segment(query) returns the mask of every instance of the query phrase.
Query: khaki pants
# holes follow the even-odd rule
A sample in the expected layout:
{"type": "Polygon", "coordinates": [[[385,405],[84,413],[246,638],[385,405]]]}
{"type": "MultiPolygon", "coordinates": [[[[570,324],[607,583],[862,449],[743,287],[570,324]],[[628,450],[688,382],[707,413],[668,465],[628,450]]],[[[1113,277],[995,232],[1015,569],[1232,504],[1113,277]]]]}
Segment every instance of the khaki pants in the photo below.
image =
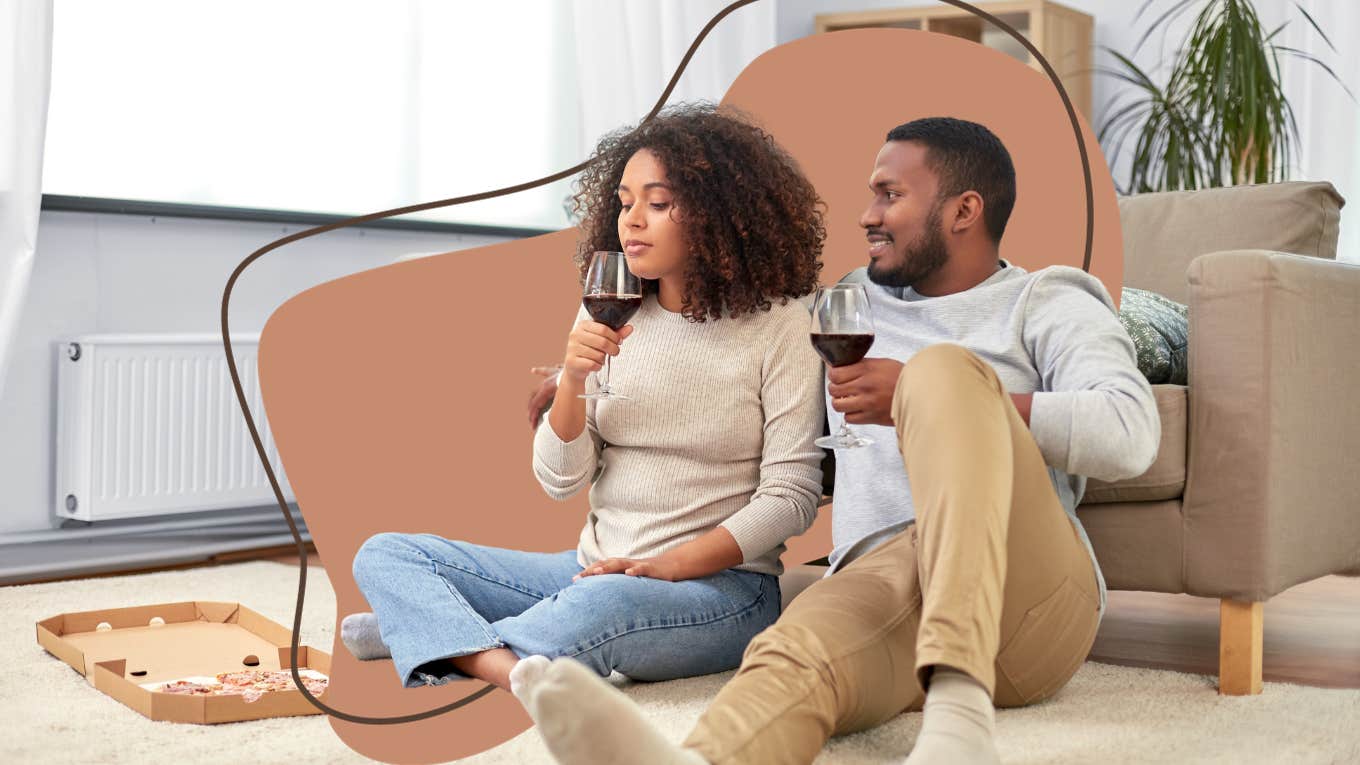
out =
{"type": "Polygon", "coordinates": [[[811,763],[829,737],[867,729],[922,705],[931,667],[941,664],[966,672],[985,685],[999,707],[1026,705],[1051,696],[1071,678],[1088,654],[1098,625],[1098,588],[1089,555],[1053,489],[1039,449],[992,368],[959,345],[935,345],[917,354],[904,368],[894,394],[893,415],[918,518],[915,525],[799,595],[777,622],[750,642],[738,673],[722,690],[685,743],[713,763],[811,763]]]}

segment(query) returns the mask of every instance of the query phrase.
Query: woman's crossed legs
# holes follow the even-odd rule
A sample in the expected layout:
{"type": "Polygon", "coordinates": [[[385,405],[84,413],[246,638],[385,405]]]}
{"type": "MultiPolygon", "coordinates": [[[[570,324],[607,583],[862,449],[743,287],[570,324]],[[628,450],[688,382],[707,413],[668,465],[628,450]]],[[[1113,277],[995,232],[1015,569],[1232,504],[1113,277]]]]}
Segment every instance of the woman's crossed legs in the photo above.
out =
{"type": "Polygon", "coordinates": [[[776,576],[730,569],[702,579],[673,582],[622,575],[591,576],[572,581],[581,570],[574,551],[546,554],[487,547],[425,534],[379,534],[366,542],[355,557],[354,576],[374,611],[381,633],[403,685],[414,687],[473,676],[508,688],[508,671],[521,658],[533,655],[576,658],[601,677],[617,671],[637,680],[661,680],[719,672],[736,667],[749,640],[779,617],[779,590],[776,576]]]}

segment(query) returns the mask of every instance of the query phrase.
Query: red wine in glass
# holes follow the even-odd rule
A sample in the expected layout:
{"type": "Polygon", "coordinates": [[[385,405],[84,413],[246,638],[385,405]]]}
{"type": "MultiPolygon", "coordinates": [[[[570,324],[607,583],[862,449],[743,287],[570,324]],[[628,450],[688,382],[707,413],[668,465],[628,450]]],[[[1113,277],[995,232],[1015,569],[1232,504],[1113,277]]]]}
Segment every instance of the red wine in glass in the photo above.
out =
{"type": "MultiPolygon", "coordinates": [[[[840,284],[827,288],[819,288],[812,313],[810,339],[818,354],[832,367],[848,366],[862,360],[874,342],[874,329],[867,292],[861,284],[840,284]]],[[[837,449],[853,449],[872,444],[871,440],[857,434],[848,427],[843,420],[837,434],[817,439],[814,443],[819,447],[837,449]]]]}
{"type": "Polygon", "coordinates": [[[623,328],[642,305],[642,297],[638,295],[595,294],[583,295],[583,305],[592,319],[609,327],[616,333],[623,328]]]}
{"type": "MultiPolygon", "coordinates": [[[[587,272],[583,292],[583,305],[593,320],[607,326],[615,332],[620,331],[638,310],[642,303],[641,279],[629,271],[625,254],[621,252],[600,251],[593,253],[587,272]]],[[[596,374],[599,384],[597,392],[581,394],[583,398],[601,400],[626,400],[630,398],[609,387],[609,377],[611,356],[606,355],[603,375],[596,374]]]]}
{"type": "Polygon", "coordinates": [[[821,333],[813,332],[810,339],[818,354],[832,367],[846,366],[857,363],[864,358],[874,341],[874,333],[821,333]]]}

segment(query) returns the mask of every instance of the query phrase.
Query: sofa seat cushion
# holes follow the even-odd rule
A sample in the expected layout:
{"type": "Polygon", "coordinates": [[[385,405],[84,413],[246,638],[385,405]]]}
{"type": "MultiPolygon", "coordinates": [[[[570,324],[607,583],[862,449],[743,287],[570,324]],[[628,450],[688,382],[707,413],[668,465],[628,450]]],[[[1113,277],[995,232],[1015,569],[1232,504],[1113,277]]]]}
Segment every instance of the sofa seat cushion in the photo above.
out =
{"type": "Polygon", "coordinates": [[[1161,438],[1157,457],[1152,466],[1140,476],[1111,483],[1089,478],[1082,502],[1086,504],[1172,500],[1183,495],[1186,477],[1187,405],[1187,388],[1183,385],[1152,385],[1161,423],[1161,438]]]}
{"type": "Polygon", "coordinates": [[[1181,500],[1155,502],[1107,503],[1080,506],[1078,516],[1089,538],[1109,590],[1136,590],[1171,593],[1185,592],[1184,568],[1185,534],[1181,500]]]}

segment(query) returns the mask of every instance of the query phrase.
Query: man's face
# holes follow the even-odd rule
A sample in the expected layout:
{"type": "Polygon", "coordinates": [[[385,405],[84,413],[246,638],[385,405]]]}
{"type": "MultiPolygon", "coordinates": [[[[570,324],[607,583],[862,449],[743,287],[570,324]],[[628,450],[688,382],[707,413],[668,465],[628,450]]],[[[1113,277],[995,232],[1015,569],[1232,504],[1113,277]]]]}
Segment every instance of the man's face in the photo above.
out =
{"type": "Polygon", "coordinates": [[[944,202],[938,195],[938,177],[926,164],[927,147],[914,141],[888,141],[879,152],[869,182],[874,197],[858,222],[865,230],[869,245],[869,278],[876,284],[891,287],[905,287],[919,284],[940,269],[948,260],[943,231],[942,210],[944,202]]]}

